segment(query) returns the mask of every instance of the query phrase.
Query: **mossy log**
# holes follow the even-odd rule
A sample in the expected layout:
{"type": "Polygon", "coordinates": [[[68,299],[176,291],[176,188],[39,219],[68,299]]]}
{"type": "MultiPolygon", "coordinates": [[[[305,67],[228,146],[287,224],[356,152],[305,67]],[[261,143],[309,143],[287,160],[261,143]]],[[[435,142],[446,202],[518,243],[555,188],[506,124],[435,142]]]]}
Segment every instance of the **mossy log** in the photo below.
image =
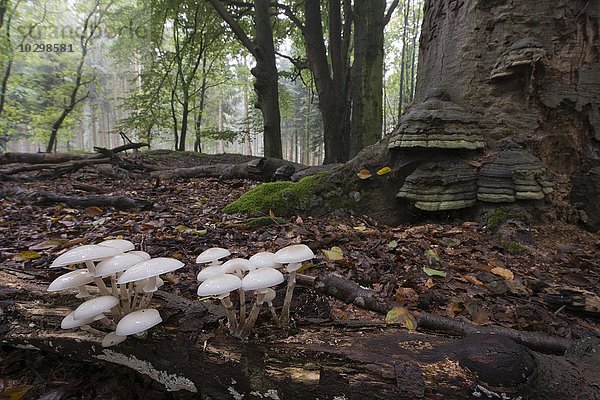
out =
{"type": "Polygon", "coordinates": [[[2,343],[44,353],[49,357],[68,357],[70,361],[119,364],[133,369],[159,382],[178,399],[229,399],[233,398],[312,399],[463,399],[475,396],[483,398],[564,400],[600,398],[600,390],[597,385],[600,374],[600,344],[598,339],[585,341],[564,356],[553,356],[531,351],[507,338],[496,335],[472,335],[460,340],[409,332],[394,326],[356,322],[298,321],[296,327],[286,332],[263,325],[249,342],[241,342],[226,335],[218,322],[223,320],[218,308],[165,293],[159,294],[157,304],[164,322],[153,330],[145,340],[132,338],[113,348],[101,348],[101,338],[88,333],[58,330],[60,319],[74,306],[72,297],[45,293],[46,284],[0,272],[0,298],[3,312],[0,322],[2,343]]]}

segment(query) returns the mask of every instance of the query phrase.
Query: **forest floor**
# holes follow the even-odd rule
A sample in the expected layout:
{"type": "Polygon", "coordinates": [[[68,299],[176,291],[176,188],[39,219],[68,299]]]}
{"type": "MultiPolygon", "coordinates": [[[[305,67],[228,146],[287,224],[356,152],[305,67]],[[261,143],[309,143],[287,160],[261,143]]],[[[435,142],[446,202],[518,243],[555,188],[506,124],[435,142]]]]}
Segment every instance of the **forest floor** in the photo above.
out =
{"type": "MultiPolygon", "coordinates": [[[[35,206],[10,197],[0,198],[0,270],[48,283],[65,270],[48,268],[54,258],[67,247],[120,237],[130,240],[154,257],[161,256],[179,258],[187,267],[167,277],[169,291],[191,299],[196,299],[196,256],[208,247],[226,247],[237,257],[248,257],[259,251],[275,251],[287,245],[302,242],[314,249],[316,257],[301,273],[315,276],[335,272],[377,292],[382,299],[410,310],[421,310],[479,324],[494,324],[526,331],[539,331],[562,337],[576,339],[591,334],[600,335],[600,238],[574,225],[539,221],[520,228],[522,240],[507,242],[501,217],[496,221],[425,222],[419,225],[392,227],[378,226],[368,219],[345,212],[321,215],[285,217],[266,215],[261,218],[222,214],[222,208],[259,183],[237,180],[198,179],[156,182],[148,179],[118,179],[99,167],[88,167],[69,176],[51,180],[1,183],[0,194],[15,187],[79,196],[90,195],[91,185],[99,194],[126,196],[153,201],[154,207],[144,211],[126,212],[96,207],[77,209],[61,206],[35,206]],[[589,303],[580,307],[562,307],[558,293],[567,293],[589,303]]],[[[0,352],[0,398],[57,400],[66,398],[170,398],[148,388],[141,394],[134,372],[117,377],[104,367],[82,366],[5,346],[0,352]],[[129,397],[124,394],[123,380],[139,388],[129,397]]],[[[295,319],[318,318],[386,321],[384,316],[333,300],[317,306],[304,288],[296,298],[295,319]]],[[[0,310],[10,299],[0,280],[0,310]]],[[[4,320],[0,311],[0,335],[10,329],[10,321],[4,320]]]]}

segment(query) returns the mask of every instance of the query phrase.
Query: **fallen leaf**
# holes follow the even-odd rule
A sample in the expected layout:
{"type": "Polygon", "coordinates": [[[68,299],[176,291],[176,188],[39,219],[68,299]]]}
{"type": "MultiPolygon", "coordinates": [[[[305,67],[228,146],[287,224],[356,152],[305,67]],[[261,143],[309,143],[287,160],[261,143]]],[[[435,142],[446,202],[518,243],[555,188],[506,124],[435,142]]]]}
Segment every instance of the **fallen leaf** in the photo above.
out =
{"type": "Polygon", "coordinates": [[[370,171],[366,169],[361,169],[357,174],[358,178],[363,180],[366,179],[370,178],[372,175],[370,171]]]}
{"type": "Polygon", "coordinates": [[[448,316],[453,317],[458,314],[462,312],[464,309],[463,302],[460,300],[452,300],[447,304],[446,308],[446,312],[448,316]]]}
{"type": "Polygon", "coordinates": [[[21,252],[12,258],[12,260],[17,261],[19,262],[24,261],[31,259],[36,259],[40,257],[40,254],[34,251],[25,251],[21,252]]]}
{"type": "Polygon", "coordinates": [[[424,283],[424,286],[427,288],[431,288],[436,285],[435,284],[431,278],[427,279],[424,283]]]}
{"type": "Polygon", "coordinates": [[[423,271],[429,276],[435,276],[446,277],[446,272],[426,267],[423,267],[423,271]]]}
{"type": "Polygon", "coordinates": [[[514,278],[514,274],[509,270],[505,268],[500,267],[496,267],[489,270],[494,274],[500,276],[508,280],[513,280],[514,278]]]}
{"type": "Polygon", "coordinates": [[[386,324],[400,324],[410,331],[414,331],[417,327],[417,322],[413,315],[404,307],[393,307],[386,315],[386,324]]]}
{"type": "Polygon", "coordinates": [[[10,400],[21,400],[33,386],[27,385],[20,385],[10,388],[6,389],[0,393],[0,398],[10,400]]]}
{"type": "Polygon", "coordinates": [[[433,265],[440,262],[440,257],[438,253],[433,249],[428,249],[426,250],[425,250],[424,254],[429,265],[433,265]]]}
{"type": "Polygon", "coordinates": [[[184,232],[188,230],[189,228],[185,227],[187,226],[181,225],[179,225],[174,228],[174,229],[179,232],[184,232]]]}
{"type": "Polygon", "coordinates": [[[336,246],[335,246],[328,250],[322,250],[323,253],[328,260],[332,261],[336,261],[344,259],[344,257],[342,249],[336,246]]]}
{"type": "Polygon", "coordinates": [[[192,230],[192,233],[196,235],[205,235],[207,232],[207,230],[205,229],[200,230],[194,229],[196,230],[192,230]]]}
{"type": "Polygon", "coordinates": [[[102,215],[103,211],[100,207],[94,206],[89,206],[84,209],[84,213],[87,215],[92,216],[97,216],[102,215]]]}
{"type": "Polygon", "coordinates": [[[489,322],[489,316],[485,310],[473,299],[468,299],[463,303],[467,311],[471,317],[472,321],[478,324],[483,324],[489,322]]]}
{"type": "Polygon", "coordinates": [[[390,167],[387,166],[380,169],[375,173],[380,176],[388,173],[392,171],[390,167]]]}
{"type": "Polygon", "coordinates": [[[272,209],[269,209],[269,217],[271,218],[275,218],[275,214],[272,209]]]}
{"type": "Polygon", "coordinates": [[[314,264],[312,263],[303,263],[301,267],[296,271],[299,273],[301,273],[305,271],[314,267],[314,264]]]}
{"type": "Polygon", "coordinates": [[[387,243],[388,248],[394,249],[395,248],[398,246],[398,242],[394,240],[391,241],[387,243]]]}
{"type": "Polygon", "coordinates": [[[466,280],[471,283],[478,286],[484,286],[484,284],[478,279],[475,276],[471,275],[466,275],[464,276],[465,280],[466,280]]]}
{"type": "Polygon", "coordinates": [[[366,230],[367,228],[364,226],[357,226],[353,228],[358,231],[362,231],[361,232],[366,230]]]}
{"type": "Polygon", "coordinates": [[[411,288],[400,287],[396,289],[395,294],[395,300],[400,303],[413,303],[417,301],[419,297],[418,293],[413,289],[411,288]]]}
{"type": "Polygon", "coordinates": [[[65,239],[50,239],[52,240],[47,240],[37,244],[29,247],[29,250],[37,251],[38,250],[44,250],[51,249],[66,243],[69,241],[65,239]]]}

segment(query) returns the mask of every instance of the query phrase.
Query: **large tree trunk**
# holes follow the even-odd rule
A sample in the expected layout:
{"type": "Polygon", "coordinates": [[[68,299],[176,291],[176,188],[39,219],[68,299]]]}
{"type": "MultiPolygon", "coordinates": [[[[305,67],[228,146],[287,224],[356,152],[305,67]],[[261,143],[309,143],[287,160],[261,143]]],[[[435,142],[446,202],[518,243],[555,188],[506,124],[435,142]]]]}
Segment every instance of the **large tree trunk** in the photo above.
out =
{"type": "Polygon", "coordinates": [[[344,167],[334,171],[323,187],[325,197],[335,195],[331,187],[343,188],[356,199],[350,206],[385,223],[397,224],[433,216],[446,217],[450,211],[461,210],[453,215],[475,218],[497,206],[504,207],[509,203],[546,210],[552,215],[569,220],[575,214],[592,231],[600,231],[600,179],[600,64],[600,10],[586,1],[490,1],[469,0],[461,2],[429,0],[425,2],[415,99],[391,136],[360,153],[344,167]],[[580,212],[565,208],[571,180],[572,184],[571,200],[580,212]],[[367,168],[373,177],[359,180],[356,173],[367,168]],[[375,172],[388,165],[392,170],[388,175],[376,176],[375,172]]]}
{"type": "Polygon", "coordinates": [[[365,147],[376,143],[381,137],[382,129],[383,83],[384,39],[385,15],[386,0],[360,0],[355,2],[354,15],[355,38],[354,43],[354,60],[352,68],[352,111],[351,142],[350,157],[354,156],[365,147]]]}

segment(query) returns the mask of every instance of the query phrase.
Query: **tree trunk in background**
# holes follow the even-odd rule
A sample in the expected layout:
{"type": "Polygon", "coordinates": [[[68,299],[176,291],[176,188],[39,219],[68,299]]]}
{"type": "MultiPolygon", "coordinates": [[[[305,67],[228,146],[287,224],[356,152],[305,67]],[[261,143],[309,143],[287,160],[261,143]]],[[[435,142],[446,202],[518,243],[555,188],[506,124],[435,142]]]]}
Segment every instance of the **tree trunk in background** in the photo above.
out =
{"type": "Polygon", "coordinates": [[[355,29],[354,50],[354,60],[352,68],[352,112],[350,157],[354,156],[362,149],[377,142],[381,137],[382,130],[383,80],[385,9],[386,4],[385,0],[356,0],[354,8],[354,25],[355,29]]]}
{"type": "Polygon", "coordinates": [[[416,74],[415,72],[416,62],[415,64],[416,58],[416,54],[417,52],[416,47],[417,35],[419,30],[418,27],[417,18],[420,18],[421,10],[419,9],[417,4],[414,5],[413,12],[412,48],[411,59],[411,69],[410,86],[410,90],[409,101],[412,102],[414,95],[414,86],[416,74]]]}
{"type": "Polygon", "coordinates": [[[405,64],[406,52],[407,38],[408,18],[410,7],[410,0],[407,0],[404,6],[403,13],[404,11],[404,21],[402,45],[402,50],[400,76],[400,80],[398,100],[398,109],[397,120],[400,121],[403,112],[404,102],[404,97],[405,69],[406,71],[405,64]]]}
{"type": "Polygon", "coordinates": [[[307,55],[315,81],[319,99],[319,107],[322,117],[324,129],[325,158],[324,164],[343,162],[349,159],[350,141],[350,115],[348,41],[350,34],[349,30],[351,19],[349,6],[344,7],[345,20],[342,27],[342,20],[340,0],[333,0],[329,2],[329,43],[331,66],[329,64],[325,45],[320,2],[316,0],[305,0],[305,16],[306,22],[304,32],[307,55]]]}

